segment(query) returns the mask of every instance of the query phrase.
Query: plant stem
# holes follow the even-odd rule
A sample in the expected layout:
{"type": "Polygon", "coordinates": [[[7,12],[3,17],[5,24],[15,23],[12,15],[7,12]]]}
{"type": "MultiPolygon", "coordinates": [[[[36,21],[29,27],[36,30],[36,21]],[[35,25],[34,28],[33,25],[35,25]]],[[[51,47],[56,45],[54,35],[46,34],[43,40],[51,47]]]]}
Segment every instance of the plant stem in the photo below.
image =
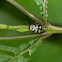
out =
{"type": "Polygon", "coordinates": [[[38,23],[43,26],[46,24],[43,22],[31,13],[28,11],[22,6],[14,0],[5,0],[7,1],[14,5],[16,7],[25,14],[32,19],[38,23]]]}
{"type": "Polygon", "coordinates": [[[43,9],[43,16],[45,20],[45,0],[44,0],[43,9]]]}
{"type": "Polygon", "coordinates": [[[39,37],[47,35],[47,33],[45,32],[41,34],[37,34],[29,35],[22,36],[18,36],[6,37],[0,37],[0,40],[7,40],[18,39],[30,38],[35,37],[39,37]]]}
{"type": "Polygon", "coordinates": [[[54,25],[49,24],[46,30],[47,32],[47,33],[51,34],[62,33],[62,27],[52,26],[54,25]]]}
{"type": "Polygon", "coordinates": [[[15,30],[20,32],[24,32],[29,31],[29,26],[25,25],[13,26],[9,26],[4,24],[0,24],[0,29],[12,30],[15,30]]]}

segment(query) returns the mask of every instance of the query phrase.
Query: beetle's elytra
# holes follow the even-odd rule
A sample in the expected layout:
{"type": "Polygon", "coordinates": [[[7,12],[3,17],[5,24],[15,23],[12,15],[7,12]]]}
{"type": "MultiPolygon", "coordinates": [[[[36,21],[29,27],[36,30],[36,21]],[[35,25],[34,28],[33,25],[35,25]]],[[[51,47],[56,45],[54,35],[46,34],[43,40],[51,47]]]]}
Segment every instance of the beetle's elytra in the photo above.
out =
{"type": "Polygon", "coordinates": [[[29,31],[32,31],[36,33],[41,33],[42,31],[42,26],[40,25],[30,25],[29,29],[31,30],[29,31]]]}

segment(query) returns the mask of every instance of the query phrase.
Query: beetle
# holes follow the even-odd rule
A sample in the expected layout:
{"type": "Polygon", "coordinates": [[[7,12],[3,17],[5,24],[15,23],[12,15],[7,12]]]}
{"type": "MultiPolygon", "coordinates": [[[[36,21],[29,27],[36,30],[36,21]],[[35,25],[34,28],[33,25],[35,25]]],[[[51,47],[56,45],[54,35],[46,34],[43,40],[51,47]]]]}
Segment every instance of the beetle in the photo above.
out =
{"type": "Polygon", "coordinates": [[[33,24],[35,25],[30,25],[29,27],[30,31],[33,31],[35,33],[41,33],[42,31],[42,26],[37,24],[38,25],[33,24]]]}

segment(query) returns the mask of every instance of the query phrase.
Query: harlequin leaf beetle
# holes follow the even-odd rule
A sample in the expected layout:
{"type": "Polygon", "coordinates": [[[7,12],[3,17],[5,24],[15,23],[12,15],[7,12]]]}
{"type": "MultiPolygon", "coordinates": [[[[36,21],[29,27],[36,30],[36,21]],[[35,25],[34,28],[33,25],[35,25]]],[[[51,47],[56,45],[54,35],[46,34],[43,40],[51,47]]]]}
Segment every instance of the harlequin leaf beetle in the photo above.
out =
{"type": "Polygon", "coordinates": [[[30,25],[26,22],[28,21],[25,21],[29,27],[29,28],[31,32],[32,31],[35,33],[41,33],[42,31],[42,26],[38,24],[31,25],[29,26],[30,25]]]}
{"type": "Polygon", "coordinates": [[[35,33],[41,33],[42,31],[42,26],[37,24],[38,25],[30,25],[29,27],[30,31],[33,31],[35,33]]]}

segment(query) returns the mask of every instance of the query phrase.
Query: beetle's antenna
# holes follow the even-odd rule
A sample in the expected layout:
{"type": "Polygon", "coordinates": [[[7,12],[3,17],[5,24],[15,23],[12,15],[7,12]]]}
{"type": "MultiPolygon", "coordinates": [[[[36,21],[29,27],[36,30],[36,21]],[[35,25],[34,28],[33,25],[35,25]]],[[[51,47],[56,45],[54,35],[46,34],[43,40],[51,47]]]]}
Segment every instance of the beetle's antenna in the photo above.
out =
{"type": "Polygon", "coordinates": [[[25,20],[26,24],[29,26],[28,22],[25,20]]]}

